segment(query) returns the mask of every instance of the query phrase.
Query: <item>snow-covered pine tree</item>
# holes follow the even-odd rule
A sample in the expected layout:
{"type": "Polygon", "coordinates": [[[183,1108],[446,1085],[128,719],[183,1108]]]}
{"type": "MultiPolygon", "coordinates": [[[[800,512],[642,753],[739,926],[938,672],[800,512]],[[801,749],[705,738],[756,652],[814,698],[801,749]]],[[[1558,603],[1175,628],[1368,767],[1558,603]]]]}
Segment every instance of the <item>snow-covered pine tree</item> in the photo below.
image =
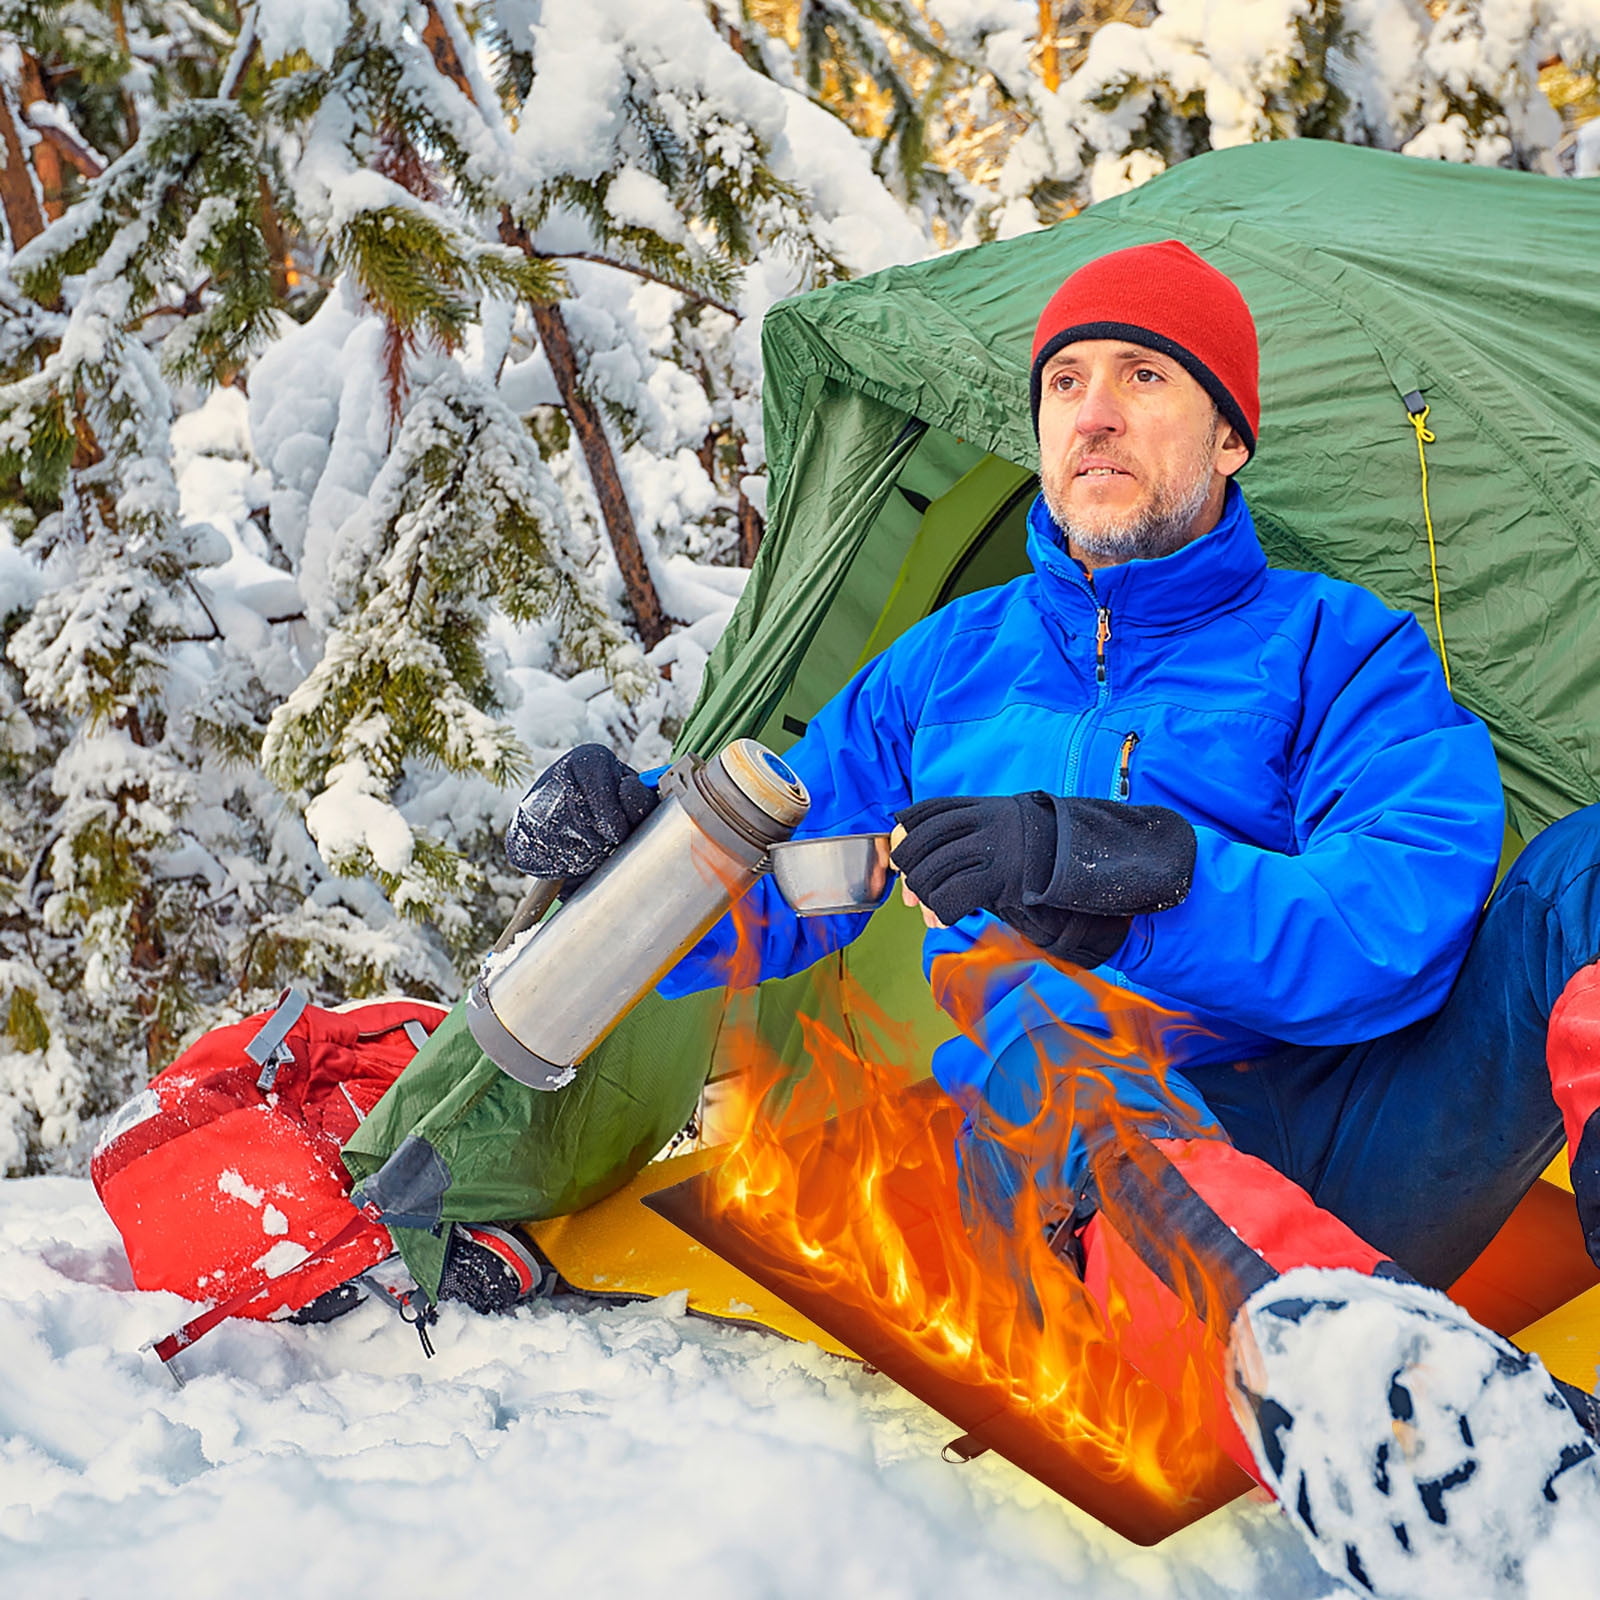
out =
{"type": "Polygon", "coordinates": [[[1081,63],[1088,41],[1105,22],[1148,19],[1152,0],[907,0],[891,6],[872,0],[744,0],[745,18],[766,24],[758,59],[775,79],[802,87],[848,122],[872,148],[875,163],[898,193],[913,199],[939,242],[971,244],[1057,221],[1079,209],[1080,143],[1057,91],[1064,76],[1081,63]]]}
{"type": "Polygon", "coordinates": [[[617,622],[596,604],[573,553],[564,503],[524,424],[485,386],[443,362],[406,412],[393,446],[361,507],[343,529],[323,602],[336,620],[317,666],[272,717],[261,758],[275,779],[311,794],[305,821],[334,871],[375,878],[401,912],[426,915],[463,963],[482,952],[480,871],[458,851],[407,822],[393,802],[409,762],[430,761],[447,772],[482,775],[503,787],[526,773],[527,754],[508,726],[493,715],[499,688],[483,654],[489,598],[514,625],[552,617],[561,625],[561,645],[575,667],[602,667],[624,698],[645,691],[644,664],[617,622]]]}
{"type": "MultiPolygon", "coordinates": [[[[574,537],[559,490],[522,424],[496,397],[492,386],[451,359],[488,305],[550,300],[562,288],[559,269],[493,237],[482,223],[494,202],[449,106],[441,112],[439,72],[422,38],[426,7],[353,9],[322,63],[293,57],[316,39],[261,31],[268,75],[267,116],[286,144],[294,223],[340,277],[322,314],[287,342],[354,363],[338,396],[338,416],[367,449],[345,453],[343,496],[311,498],[306,521],[279,526],[301,563],[301,591],[322,658],[272,719],[261,755],[267,772],[298,795],[326,862],[340,875],[375,878],[402,914],[429,921],[463,962],[480,946],[492,913],[482,859],[489,854],[487,828],[458,817],[455,842],[404,819],[396,800],[428,768],[487,780],[492,793],[524,773],[528,758],[508,726],[494,718],[503,690],[483,648],[494,609],[516,625],[547,617],[569,669],[600,668],[623,700],[636,699],[648,685],[643,663],[582,572],[587,549],[574,537]],[[339,355],[318,341],[331,327],[339,333],[339,355]]],[[[257,429],[274,467],[279,361],[257,369],[257,429]]]]}
{"type": "MultiPolygon", "coordinates": [[[[323,663],[275,718],[266,753],[271,771],[303,793],[312,829],[340,870],[376,873],[403,905],[459,930],[461,951],[482,942],[485,909],[466,864],[488,841],[461,828],[454,854],[419,840],[405,872],[376,833],[365,845],[334,823],[342,809],[318,796],[359,794],[388,845],[406,836],[392,797],[417,795],[404,770],[422,754],[453,770],[465,752],[493,753],[488,773],[504,782],[518,768],[508,747],[478,735],[445,741],[448,717],[395,725],[407,700],[379,683],[401,619],[384,566],[403,545],[456,581],[498,581],[506,567],[444,560],[437,552],[461,537],[461,480],[410,496],[380,463],[392,447],[415,474],[444,455],[415,448],[406,431],[412,408],[428,407],[430,438],[449,416],[461,438],[501,424],[494,387],[526,413],[573,517],[569,532],[538,453],[505,460],[544,519],[547,573],[603,531],[635,626],[663,668],[688,655],[687,680],[628,708],[652,682],[593,613],[538,667],[607,667],[611,689],[596,709],[600,734],[659,757],[711,640],[665,639],[669,613],[699,621],[708,608],[700,574],[674,574],[670,558],[750,551],[758,525],[760,444],[749,440],[758,385],[754,321],[735,300],[758,256],[756,310],[778,294],[842,270],[797,176],[785,129],[791,107],[713,28],[699,0],[457,7],[430,3],[349,8],[337,35],[261,12],[256,23],[299,227],[345,275],[339,304],[384,320],[382,371],[395,440],[353,448],[344,415],[363,395],[341,393],[336,435],[299,507],[275,521],[298,554],[311,624],[324,635],[323,663]],[[394,515],[373,519],[348,493],[379,493],[380,478],[394,515]],[[441,365],[418,341],[458,359],[441,365]]],[[[276,351],[252,383],[257,441],[271,470],[278,452],[276,351]]],[[[440,664],[439,640],[461,634],[453,598],[441,594],[433,621],[414,603],[403,618],[440,664]]],[[[450,704],[489,709],[500,693],[487,671],[450,704]]],[[[337,330],[344,360],[371,368],[355,324],[337,330]]],[[[511,625],[526,617],[525,601],[503,588],[491,597],[511,625]]],[[[575,555],[563,605],[576,616],[584,597],[575,555]]],[[[919,254],[922,242],[901,218],[901,254],[919,254]]],[[[533,527],[508,542],[526,562],[533,527]]]]}
{"type": "MultiPolygon", "coordinates": [[[[803,17],[832,49],[821,81],[824,93],[841,71],[842,47],[817,24],[840,11],[852,18],[851,40],[875,31],[907,82],[903,95],[922,93],[936,204],[929,213],[939,237],[972,243],[1046,224],[1145,180],[1187,156],[1227,144],[1282,137],[1319,137],[1405,151],[1418,156],[1558,171],[1600,164],[1600,139],[1579,140],[1575,120],[1592,114],[1600,28],[1590,7],[1568,0],[1272,0],[1224,9],[1199,0],[916,0],[908,6],[944,53],[935,94],[931,67],[901,42],[881,8],[846,0],[746,0],[746,5],[799,44],[803,17]]],[[[857,44],[854,80],[882,123],[898,101],[862,67],[871,47],[857,44]]],[[[862,130],[860,104],[841,109],[862,130]]]]}
{"type": "Polygon", "coordinates": [[[928,146],[930,119],[967,69],[934,35],[934,30],[910,0],[799,0],[795,23],[800,71],[814,97],[848,115],[866,86],[875,91],[882,110],[873,110],[874,166],[901,198],[913,202],[928,181],[937,181],[928,146]]]}
{"type": "MultiPolygon", "coordinates": [[[[751,458],[733,418],[736,391],[752,397],[759,389],[759,366],[728,367],[726,358],[742,343],[734,326],[759,314],[772,297],[834,277],[844,268],[829,237],[831,205],[819,206],[786,125],[795,109],[748,67],[735,39],[716,31],[699,0],[659,0],[649,6],[548,0],[525,16],[502,7],[486,20],[500,54],[500,78],[516,160],[506,212],[525,248],[573,262],[602,265],[601,273],[575,264],[569,274],[582,289],[569,306],[533,309],[533,328],[586,464],[602,517],[613,538],[617,494],[604,484],[603,445],[583,400],[598,399],[626,454],[641,448],[648,458],[693,449],[714,491],[724,527],[730,506],[744,556],[752,556],[760,527],[741,480],[760,465],[759,445],[751,458]],[[563,127],[567,63],[587,56],[604,63],[605,94],[577,125],[563,127]],[[653,280],[677,292],[674,300],[637,295],[620,274],[653,280]],[[695,439],[681,424],[709,403],[704,435],[695,439]]],[[[630,597],[636,586],[617,547],[630,597]]]]}
{"type": "Polygon", "coordinates": [[[47,101],[7,80],[6,118],[27,182],[4,193],[10,243],[33,239],[0,286],[0,988],[0,1165],[40,1160],[197,1030],[260,1005],[292,979],[330,1000],[396,988],[447,996],[515,893],[493,861],[511,773],[581,737],[605,737],[641,761],[662,755],[740,580],[707,564],[755,544],[762,495],[757,324],[767,302],[821,276],[924,254],[928,241],[873,177],[865,154],[834,119],[752,71],[693,0],[603,12],[574,4],[456,10],[413,3],[250,8],[229,55],[171,52],[182,71],[163,77],[154,6],[74,3],[18,11],[41,75],[47,101]],[[616,619],[623,594],[581,426],[604,447],[664,610],[691,622],[656,646],[647,676],[616,619]],[[44,196],[39,123],[72,133],[94,157],[44,196]],[[262,748],[295,799],[287,805],[263,772],[262,748]]]}
{"type": "MultiPolygon", "coordinates": [[[[207,917],[194,912],[200,879],[181,832],[197,795],[197,754],[185,741],[170,680],[179,646],[216,631],[192,575],[210,556],[203,533],[181,524],[167,432],[172,407],[166,379],[137,331],[175,285],[208,283],[210,292],[166,348],[173,372],[202,373],[237,361],[269,331],[266,256],[250,224],[258,181],[248,120],[225,102],[193,100],[151,119],[135,146],[102,174],[82,203],[15,255],[11,272],[32,301],[9,331],[0,396],[0,482],[14,502],[11,535],[25,534],[37,595],[11,631],[5,652],[21,681],[9,721],[21,729],[22,840],[3,931],[13,982],[6,1034],[41,1070],[10,1060],[9,1073],[26,1084],[61,1080],[62,1022],[74,1008],[113,1056],[156,1063],[165,1059],[182,1025],[193,980],[213,956],[207,917]]],[[[69,1136],[73,1120],[14,1083],[0,1088],[14,1115],[32,1110],[42,1139],[69,1136]]],[[[68,1052],[80,1085],[93,1076],[77,1051],[68,1052]]]]}
{"type": "Polygon", "coordinates": [[[217,529],[184,517],[174,473],[173,388],[226,380],[279,328],[266,232],[270,180],[249,115],[229,101],[154,93],[144,68],[127,58],[124,89],[142,133],[51,227],[11,261],[11,276],[32,298],[8,287],[0,393],[0,486],[6,527],[7,811],[17,825],[9,834],[0,940],[7,990],[0,1072],[0,1140],[6,1164],[72,1138],[78,1115],[114,1104],[145,1071],[164,1064],[185,1032],[253,1002],[285,977],[334,972],[336,993],[387,987],[397,970],[448,985],[448,968],[412,939],[383,939],[350,908],[307,900],[319,874],[314,853],[253,766],[270,700],[255,664],[221,626],[203,574],[230,553],[217,529]]]}
{"type": "Polygon", "coordinates": [[[926,0],[737,0],[713,0],[711,11],[751,65],[787,89],[804,94],[844,122],[870,153],[873,167],[890,190],[921,218],[932,239],[949,242],[987,196],[968,180],[971,150],[958,147],[971,128],[970,110],[984,115],[1004,98],[972,44],[975,37],[1000,26],[994,13],[1005,12],[1007,22],[1030,27],[1034,0],[983,0],[978,24],[969,27],[970,0],[957,0],[958,26],[952,31],[926,0]]]}
{"type": "Polygon", "coordinates": [[[28,172],[36,184],[45,218],[53,221],[106,166],[105,152],[123,152],[135,143],[143,120],[178,100],[208,93],[216,86],[218,60],[225,59],[234,29],[234,7],[226,0],[121,0],[100,6],[79,0],[0,0],[0,37],[7,39],[7,96],[10,111],[32,149],[28,172]]]}
{"type": "Polygon", "coordinates": [[[968,64],[968,71],[946,103],[933,135],[937,159],[964,177],[970,202],[959,220],[959,241],[967,245],[1026,231],[1061,219],[1079,209],[1080,143],[1070,125],[1058,90],[1064,77],[1080,62],[1087,42],[1102,25],[1144,15],[1148,0],[923,0],[929,15],[953,53],[968,64]]]}
{"type": "Polygon", "coordinates": [[[1552,171],[1562,123],[1539,85],[1540,63],[1558,57],[1572,66],[1592,65],[1600,51],[1600,24],[1591,10],[1557,0],[1457,0],[1426,6],[1419,0],[1281,0],[1233,9],[1209,7],[1196,0],[1159,0],[1148,26],[1108,25],[1094,33],[1083,64],[1060,89],[1067,120],[1080,142],[1084,200],[1099,199],[1126,189],[1200,150],[1271,138],[1317,137],[1404,151],[1411,155],[1552,171]]]}

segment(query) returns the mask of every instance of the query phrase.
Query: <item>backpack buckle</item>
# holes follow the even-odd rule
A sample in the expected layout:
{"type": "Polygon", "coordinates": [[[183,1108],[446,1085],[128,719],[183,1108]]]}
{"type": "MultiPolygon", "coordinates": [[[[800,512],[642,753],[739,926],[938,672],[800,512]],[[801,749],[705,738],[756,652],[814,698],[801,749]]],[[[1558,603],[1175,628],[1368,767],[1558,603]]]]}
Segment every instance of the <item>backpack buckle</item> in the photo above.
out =
{"type": "Polygon", "coordinates": [[[284,991],[277,1006],[245,1049],[245,1055],[261,1069],[257,1079],[257,1088],[264,1093],[270,1092],[281,1067],[293,1062],[293,1053],[286,1044],[287,1035],[307,1008],[310,998],[304,989],[290,987],[284,991]]]}
{"type": "Polygon", "coordinates": [[[257,1088],[264,1094],[272,1091],[280,1068],[293,1062],[293,1053],[286,1043],[280,1043],[273,1050],[264,1063],[256,1081],[257,1088]]]}

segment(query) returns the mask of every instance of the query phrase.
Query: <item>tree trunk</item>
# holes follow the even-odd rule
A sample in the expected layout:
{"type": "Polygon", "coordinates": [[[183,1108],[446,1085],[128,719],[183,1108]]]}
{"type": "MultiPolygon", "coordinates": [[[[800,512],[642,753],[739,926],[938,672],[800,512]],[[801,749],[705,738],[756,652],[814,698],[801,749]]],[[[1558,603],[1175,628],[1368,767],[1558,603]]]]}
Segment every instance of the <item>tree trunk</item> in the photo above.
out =
{"type": "Polygon", "coordinates": [[[1061,81],[1059,47],[1057,41],[1053,5],[1050,0],[1039,0],[1038,9],[1039,36],[1041,44],[1040,59],[1041,76],[1047,89],[1053,93],[1058,89],[1061,81]]]}
{"type": "Polygon", "coordinates": [[[276,302],[281,303],[286,300],[295,281],[292,275],[292,262],[287,241],[269,184],[264,174],[258,179],[262,236],[268,252],[270,264],[269,270],[273,295],[276,302]]]}
{"type": "MultiPolygon", "coordinates": [[[[131,94],[125,86],[120,95],[123,107],[125,121],[124,136],[127,147],[131,147],[139,137],[140,127],[136,104],[131,94]]],[[[111,0],[110,13],[118,46],[125,56],[132,56],[123,0],[111,0]]]]}
{"type": "Polygon", "coordinates": [[[530,308],[537,333],[548,360],[564,406],[578,438],[641,638],[647,650],[660,642],[668,630],[659,597],[647,567],[611,445],[598,410],[581,387],[575,352],[559,304],[532,304],[530,308]]]}
{"type": "Polygon", "coordinates": [[[738,557],[740,565],[748,567],[753,565],[764,534],[764,522],[760,514],[744,494],[740,492],[737,503],[738,557]]]}
{"type": "Polygon", "coordinates": [[[142,1021],[144,1050],[149,1073],[154,1074],[170,1063],[174,1055],[172,1034],[160,1019],[160,994],[168,975],[164,941],[155,919],[153,893],[145,886],[129,906],[130,962],[138,989],[135,1008],[142,1021]]]}
{"type": "Polygon", "coordinates": [[[53,105],[42,66],[35,57],[22,53],[19,80],[19,98],[22,117],[39,137],[33,157],[43,195],[46,214],[52,221],[65,211],[65,176],[63,162],[88,181],[99,177],[104,170],[105,162],[72,132],[47,117],[36,121],[31,112],[35,104],[53,105]]]}
{"type": "Polygon", "coordinates": [[[40,148],[47,144],[58,158],[87,180],[92,180],[100,176],[104,170],[104,164],[94,152],[77,140],[68,132],[52,122],[33,124],[30,117],[30,123],[43,142],[40,148]]]}
{"type": "MultiPolygon", "coordinates": [[[[33,148],[33,165],[38,178],[45,216],[52,221],[65,213],[65,172],[61,155],[49,140],[41,139],[33,148]]],[[[48,99],[38,61],[24,51],[21,55],[18,97],[24,119],[28,117],[28,109],[34,102],[48,99]]]]}
{"type": "Polygon", "coordinates": [[[31,168],[24,150],[10,94],[0,84],[0,151],[4,164],[0,168],[0,206],[4,212],[8,234],[13,251],[19,249],[43,231],[45,222],[38,195],[35,190],[31,168]]]}
{"type": "MultiPolygon", "coordinates": [[[[641,640],[649,650],[669,631],[658,594],[649,572],[603,418],[582,387],[576,355],[560,305],[530,303],[532,317],[564,407],[578,439],[641,640]]],[[[473,90],[434,0],[429,0],[423,39],[440,70],[471,100],[473,90]]],[[[502,241],[531,257],[537,254],[524,228],[514,220],[509,208],[503,206],[499,229],[502,241]]]]}

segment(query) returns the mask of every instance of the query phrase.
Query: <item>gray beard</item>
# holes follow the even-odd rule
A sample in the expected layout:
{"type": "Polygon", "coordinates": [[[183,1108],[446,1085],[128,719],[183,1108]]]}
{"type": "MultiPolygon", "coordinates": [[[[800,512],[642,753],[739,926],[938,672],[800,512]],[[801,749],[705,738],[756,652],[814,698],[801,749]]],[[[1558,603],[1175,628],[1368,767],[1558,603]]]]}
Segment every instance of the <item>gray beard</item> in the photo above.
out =
{"type": "Polygon", "coordinates": [[[1174,553],[1193,540],[1193,527],[1210,491],[1210,473],[1199,475],[1190,491],[1180,499],[1168,498],[1151,504],[1124,522],[1089,528],[1074,522],[1048,489],[1043,492],[1048,509],[1067,540],[1069,550],[1081,552],[1113,564],[1136,559],[1155,559],[1174,553]]]}

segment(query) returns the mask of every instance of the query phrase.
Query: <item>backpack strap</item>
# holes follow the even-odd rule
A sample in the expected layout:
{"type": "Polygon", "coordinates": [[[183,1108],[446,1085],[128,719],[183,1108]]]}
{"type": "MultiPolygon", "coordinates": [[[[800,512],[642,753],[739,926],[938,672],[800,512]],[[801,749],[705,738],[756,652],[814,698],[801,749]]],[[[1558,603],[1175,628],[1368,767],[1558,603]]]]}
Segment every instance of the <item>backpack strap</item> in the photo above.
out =
{"type": "Polygon", "coordinates": [[[288,1271],[259,1285],[247,1289],[203,1312],[170,1334],[141,1347],[154,1351],[181,1387],[183,1378],[172,1364],[174,1357],[191,1346],[223,1321],[236,1315],[256,1298],[274,1288],[292,1281],[310,1266],[357,1237],[369,1223],[379,1222],[382,1214],[374,1204],[362,1208],[330,1239],[288,1271]]]}
{"type": "Polygon", "coordinates": [[[284,991],[277,1007],[245,1048],[245,1055],[261,1069],[256,1085],[264,1094],[271,1091],[280,1067],[289,1063],[293,1059],[286,1043],[287,1036],[309,1005],[309,994],[295,985],[284,991]]]}
{"type": "Polygon", "coordinates": [[[379,1028],[359,1032],[356,1036],[357,1043],[365,1043],[384,1038],[397,1031],[404,1032],[414,1049],[419,1051],[429,1038],[429,1030],[419,1018],[411,1017],[392,1021],[379,1028]]]}

